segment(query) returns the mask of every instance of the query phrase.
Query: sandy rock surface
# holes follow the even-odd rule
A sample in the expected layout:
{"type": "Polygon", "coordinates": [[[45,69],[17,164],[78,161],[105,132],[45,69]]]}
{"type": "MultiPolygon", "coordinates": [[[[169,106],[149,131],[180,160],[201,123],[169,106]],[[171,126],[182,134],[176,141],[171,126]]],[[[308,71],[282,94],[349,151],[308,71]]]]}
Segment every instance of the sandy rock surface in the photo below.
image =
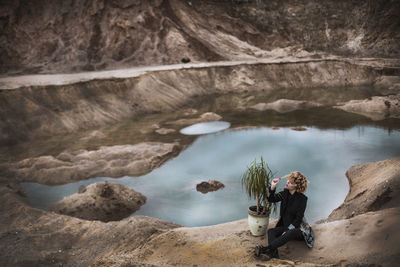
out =
{"type": "MultiPolygon", "coordinates": [[[[315,246],[310,250],[303,241],[292,241],[279,249],[280,259],[263,262],[252,257],[255,245],[267,245],[267,237],[254,237],[249,233],[247,219],[213,226],[201,227],[182,227],[173,229],[156,237],[142,247],[135,250],[128,255],[121,255],[113,259],[103,259],[106,264],[94,264],[94,266],[124,266],[138,258],[147,264],[152,264],[156,266],[209,266],[327,266],[346,264],[350,266],[365,266],[369,264],[379,264],[383,266],[395,266],[397,262],[399,249],[396,244],[400,239],[400,234],[397,230],[392,234],[393,230],[400,221],[400,208],[393,208],[379,211],[375,213],[366,213],[347,220],[340,220],[322,224],[312,225],[316,235],[315,246]]],[[[271,220],[269,227],[274,227],[276,220],[271,220]]]]}
{"type": "Polygon", "coordinates": [[[396,93],[396,94],[400,93],[400,76],[380,76],[375,82],[374,86],[377,88],[383,89],[388,94],[392,93],[396,93]]]}
{"type": "Polygon", "coordinates": [[[218,121],[222,119],[223,118],[219,115],[215,113],[211,112],[207,112],[202,114],[197,118],[186,119],[182,119],[170,122],[167,122],[167,124],[178,125],[188,125],[203,122],[218,121]]]}
{"type": "Polygon", "coordinates": [[[383,96],[374,96],[370,98],[362,100],[352,100],[341,105],[335,106],[335,108],[341,109],[345,111],[354,113],[362,115],[370,118],[373,120],[382,120],[388,118],[400,118],[400,94],[395,95],[383,96]]]}
{"type": "Polygon", "coordinates": [[[94,131],[93,131],[88,135],[80,139],[83,141],[89,141],[95,139],[102,139],[106,137],[106,135],[100,131],[96,130],[94,131]]]}
{"type": "Polygon", "coordinates": [[[88,220],[99,220],[104,222],[121,220],[138,210],[146,201],[146,197],[140,193],[126,186],[112,182],[99,182],[90,185],[79,192],[63,199],[51,207],[51,210],[58,213],[88,220]]]}
{"type": "Polygon", "coordinates": [[[159,134],[164,135],[175,132],[177,131],[174,129],[165,128],[161,128],[154,131],[159,134]]]}
{"type": "Polygon", "coordinates": [[[112,257],[111,251],[115,249],[127,253],[141,246],[149,240],[171,228],[178,227],[178,225],[152,218],[141,216],[130,217],[121,221],[104,223],[100,221],[89,221],[33,208],[27,204],[25,199],[17,193],[19,189],[16,184],[0,184],[0,198],[2,205],[0,205],[0,266],[88,266],[97,259],[104,257],[112,257]]]}
{"type": "Polygon", "coordinates": [[[149,142],[133,145],[122,145],[101,147],[97,150],[88,151],[86,150],[81,150],[69,152],[63,152],[56,157],[50,156],[44,156],[26,159],[16,163],[5,164],[1,167],[8,168],[8,176],[14,176],[20,181],[30,181],[51,184],[58,184],[100,176],[111,177],[120,177],[126,175],[137,176],[142,175],[150,171],[159,166],[168,159],[177,155],[181,148],[177,143],[166,143],[149,142]]]}
{"type": "Polygon", "coordinates": [[[348,179],[350,184],[350,190],[343,204],[336,209],[329,215],[328,220],[331,221],[339,219],[349,218],[359,214],[389,208],[398,207],[400,203],[400,195],[398,194],[400,191],[400,158],[394,158],[388,160],[357,165],[350,168],[346,173],[348,179]]]}
{"type": "Polygon", "coordinates": [[[307,109],[315,107],[319,107],[323,105],[316,102],[308,101],[304,101],[285,99],[280,99],[276,101],[271,103],[259,103],[250,107],[251,108],[259,111],[270,110],[274,110],[280,113],[285,113],[297,110],[307,109]]]}

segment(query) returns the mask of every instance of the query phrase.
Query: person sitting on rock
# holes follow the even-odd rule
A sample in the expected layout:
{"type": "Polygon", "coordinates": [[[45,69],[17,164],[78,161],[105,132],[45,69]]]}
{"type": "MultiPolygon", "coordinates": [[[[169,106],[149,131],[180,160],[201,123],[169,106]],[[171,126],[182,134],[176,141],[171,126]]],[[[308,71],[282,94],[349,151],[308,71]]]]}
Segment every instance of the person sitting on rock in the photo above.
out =
{"type": "Polygon", "coordinates": [[[276,227],[268,230],[268,247],[260,246],[255,247],[255,255],[258,259],[263,255],[267,255],[268,259],[275,258],[279,258],[278,252],[278,248],[285,244],[291,240],[301,240],[304,238],[304,234],[301,229],[301,227],[307,203],[307,198],[303,193],[307,190],[308,180],[304,175],[296,171],[284,177],[287,178],[285,189],[281,192],[275,193],[275,189],[282,178],[276,178],[272,180],[271,186],[269,189],[269,193],[268,202],[281,202],[280,211],[280,217],[276,226],[276,227]]]}

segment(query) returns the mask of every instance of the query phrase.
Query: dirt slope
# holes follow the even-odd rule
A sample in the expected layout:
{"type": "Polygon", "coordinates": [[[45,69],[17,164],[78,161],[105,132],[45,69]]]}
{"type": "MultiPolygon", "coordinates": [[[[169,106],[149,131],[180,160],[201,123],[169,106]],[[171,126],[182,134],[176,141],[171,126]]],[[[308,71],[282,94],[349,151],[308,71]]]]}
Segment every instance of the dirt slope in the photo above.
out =
{"type": "Polygon", "coordinates": [[[10,1],[5,0],[0,3],[0,73],[7,74],[40,73],[59,73],[109,69],[148,65],[172,64],[179,63],[184,56],[195,62],[203,61],[234,60],[292,54],[301,56],[310,51],[368,56],[400,57],[400,1],[338,1],[328,0],[322,1],[268,0],[230,1],[136,0],[119,0],[111,1],[97,0],[67,1],[28,0],[10,1]]]}

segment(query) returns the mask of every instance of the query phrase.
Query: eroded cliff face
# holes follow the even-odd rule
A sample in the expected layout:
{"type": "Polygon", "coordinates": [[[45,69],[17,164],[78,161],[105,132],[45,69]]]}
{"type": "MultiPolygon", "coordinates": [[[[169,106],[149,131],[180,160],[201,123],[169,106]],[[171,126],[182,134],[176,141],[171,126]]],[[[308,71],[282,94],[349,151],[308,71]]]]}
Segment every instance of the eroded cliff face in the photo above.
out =
{"type": "Polygon", "coordinates": [[[400,3],[396,1],[316,1],[296,1],[292,0],[278,1],[237,1],[131,0],[115,0],[51,1],[41,0],[35,1],[21,0],[19,1],[2,1],[0,8],[0,73],[7,74],[77,72],[87,70],[97,70],[121,68],[145,65],[154,65],[179,63],[183,57],[190,58],[192,62],[205,61],[234,60],[293,54],[300,56],[309,51],[367,56],[400,57],[400,3]]]}
{"type": "Polygon", "coordinates": [[[295,90],[301,88],[312,88],[319,87],[331,90],[336,87],[372,85],[376,78],[380,76],[380,71],[372,67],[355,64],[342,60],[313,60],[301,62],[264,63],[257,64],[229,66],[213,66],[149,72],[138,77],[118,79],[95,80],[58,86],[53,85],[37,86],[30,86],[13,90],[0,90],[0,110],[3,118],[0,122],[0,144],[10,144],[42,137],[74,132],[112,124],[128,118],[136,118],[142,114],[157,113],[164,113],[176,110],[190,103],[194,97],[219,93],[262,92],[269,92],[280,89],[295,90]]]}

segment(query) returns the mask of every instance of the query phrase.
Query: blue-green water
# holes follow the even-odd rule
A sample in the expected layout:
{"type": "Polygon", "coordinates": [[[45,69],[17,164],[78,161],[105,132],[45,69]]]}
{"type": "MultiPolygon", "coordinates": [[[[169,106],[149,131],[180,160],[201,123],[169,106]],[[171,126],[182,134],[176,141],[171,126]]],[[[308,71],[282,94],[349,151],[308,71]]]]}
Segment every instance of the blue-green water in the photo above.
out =
{"type": "MultiPolygon", "coordinates": [[[[348,192],[349,188],[345,173],[350,167],[356,164],[387,159],[400,155],[400,131],[388,132],[381,128],[359,126],[346,130],[322,130],[315,128],[307,128],[307,131],[295,131],[289,128],[274,130],[270,128],[259,128],[244,130],[228,130],[198,137],[194,143],[176,157],[168,161],[164,165],[148,174],[140,177],[126,177],[115,179],[102,177],[60,186],[47,186],[34,183],[22,183],[31,205],[45,209],[64,197],[77,192],[80,185],[86,185],[100,181],[109,180],[126,185],[147,196],[147,203],[133,215],[144,215],[158,218],[188,226],[201,226],[222,223],[247,217],[247,207],[255,202],[248,200],[241,186],[240,178],[246,167],[256,158],[263,157],[278,177],[296,170],[306,175],[310,182],[307,192],[308,202],[306,217],[312,222],[325,218],[342,203],[348,192]],[[215,179],[225,184],[225,189],[205,194],[196,191],[196,184],[209,179],[215,179]]],[[[284,187],[285,181],[281,181],[280,188],[284,187]]]]}

